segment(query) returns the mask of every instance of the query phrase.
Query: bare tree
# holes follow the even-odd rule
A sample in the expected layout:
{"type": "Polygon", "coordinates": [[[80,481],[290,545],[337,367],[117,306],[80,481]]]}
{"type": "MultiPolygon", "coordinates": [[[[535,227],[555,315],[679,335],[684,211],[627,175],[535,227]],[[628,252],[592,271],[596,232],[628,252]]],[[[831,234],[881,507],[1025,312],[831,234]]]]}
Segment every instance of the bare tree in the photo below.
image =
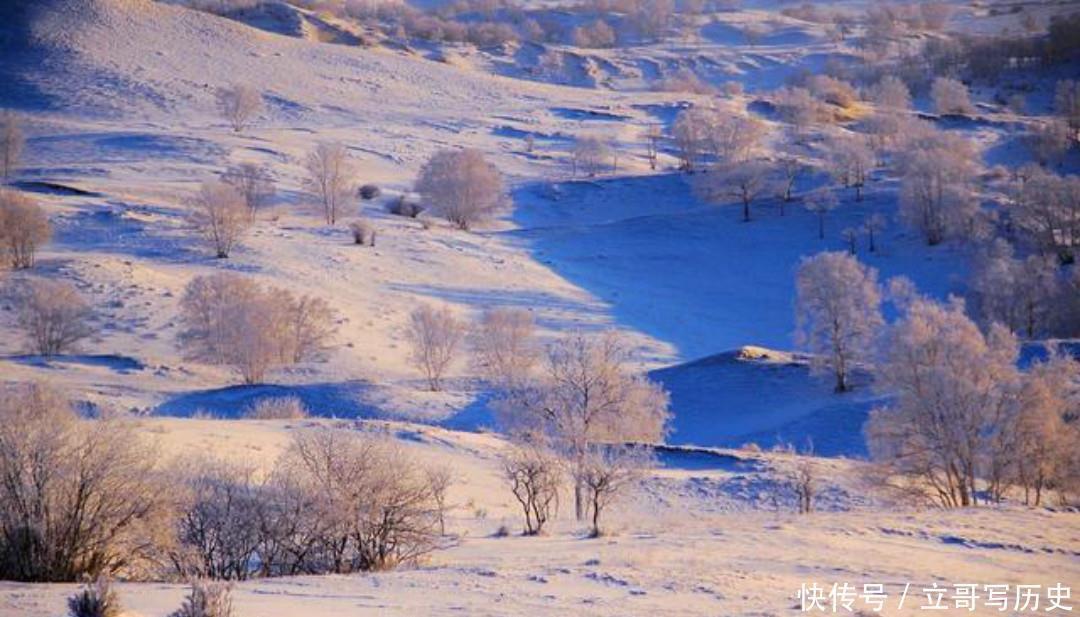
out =
{"type": "Polygon", "coordinates": [[[579,520],[584,519],[588,506],[580,474],[590,447],[595,444],[631,442],[655,443],[664,437],[669,416],[667,394],[656,384],[628,368],[629,351],[624,340],[616,332],[592,337],[579,333],[562,338],[549,347],[545,364],[527,386],[502,394],[505,398],[498,407],[503,424],[513,429],[538,431],[550,437],[554,447],[568,459],[575,478],[575,511],[579,520]]]}
{"type": "Polygon", "coordinates": [[[1052,257],[1032,255],[1025,259],[1017,259],[1012,256],[1012,249],[1004,241],[1000,241],[991,249],[991,253],[976,260],[969,284],[969,297],[974,313],[987,326],[998,322],[1014,332],[1030,339],[1038,335],[1053,332],[1053,311],[1058,296],[1057,268],[1052,257]]]}
{"type": "Polygon", "coordinates": [[[842,230],[840,235],[848,246],[848,253],[853,256],[857,254],[857,241],[860,234],[860,229],[853,227],[847,227],[842,230]]]}
{"type": "Polygon", "coordinates": [[[221,88],[217,91],[217,102],[219,110],[223,117],[232,127],[235,132],[240,132],[249,125],[253,119],[261,110],[263,106],[262,95],[254,88],[245,84],[235,84],[221,88]]]}
{"type": "Polygon", "coordinates": [[[188,218],[191,225],[215,251],[217,258],[227,258],[239,242],[251,223],[251,212],[245,204],[243,195],[232,185],[217,181],[203,183],[198,193],[190,199],[188,218]]]}
{"type": "Polygon", "coordinates": [[[274,182],[268,168],[251,162],[244,162],[229,168],[222,177],[223,182],[230,185],[242,196],[252,221],[256,218],[257,212],[264,207],[273,196],[275,191],[274,182]]]}
{"type": "Polygon", "coordinates": [[[673,125],[672,132],[673,138],[680,155],[682,169],[686,171],[692,171],[702,153],[708,129],[713,120],[715,113],[711,110],[699,107],[692,107],[680,111],[673,125]]]}
{"type": "Polygon", "coordinates": [[[813,191],[805,196],[803,204],[804,208],[818,216],[818,231],[819,239],[825,239],[825,216],[838,206],[838,200],[834,192],[831,189],[825,188],[813,191]]]}
{"type": "Polygon", "coordinates": [[[904,317],[891,327],[884,344],[885,356],[877,371],[877,380],[883,390],[895,393],[895,402],[872,413],[865,429],[871,455],[894,471],[918,478],[941,505],[951,507],[976,505],[976,485],[982,459],[989,449],[988,441],[1011,411],[1018,374],[1015,363],[1018,352],[1017,341],[1002,327],[994,325],[986,336],[967,318],[959,300],[946,305],[917,297],[907,307],[904,317]]]}
{"type": "Polygon", "coordinates": [[[486,311],[472,331],[473,359],[475,368],[488,379],[505,389],[517,388],[525,383],[540,358],[540,349],[535,336],[535,326],[532,314],[525,309],[499,308],[486,311]]]}
{"type": "Polygon", "coordinates": [[[578,473],[580,482],[585,490],[591,516],[591,537],[598,537],[602,535],[601,521],[603,513],[615,502],[621,498],[641,480],[651,461],[651,454],[642,447],[614,446],[591,446],[588,450],[578,473]]]}
{"type": "Polygon", "coordinates": [[[11,292],[16,310],[17,321],[31,350],[35,353],[47,356],[57,355],[73,349],[79,342],[93,334],[94,330],[91,325],[92,309],[72,285],[66,282],[32,278],[15,283],[11,292]]]}
{"type": "Polygon", "coordinates": [[[575,141],[572,153],[573,170],[575,175],[579,169],[589,177],[593,177],[603,169],[605,162],[611,155],[612,149],[605,140],[592,136],[580,136],[575,141]]]}
{"type": "Polygon", "coordinates": [[[798,136],[802,137],[813,125],[825,122],[831,119],[832,115],[829,109],[808,90],[800,87],[792,87],[779,90],[774,97],[774,102],[781,118],[793,125],[798,136]]]}
{"type": "Polygon", "coordinates": [[[437,511],[439,530],[440,535],[446,535],[446,527],[445,520],[447,509],[447,493],[454,480],[454,473],[451,468],[444,466],[430,467],[426,469],[425,474],[427,483],[430,489],[432,500],[434,501],[437,511]]]}
{"type": "Polygon", "coordinates": [[[877,280],[876,270],[862,264],[852,256],[841,252],[824,252],[810,258],[804,258],[799,267],[796,278],[797,297],[796,301],[797,341],[816,354],[814,368],[832,372],[835,378],[835,392],[850,391],[849,376],[854,364],[869,359],[875,339],[884,323],[881,312],[881,293],[877,280]]]}
{"type": "Polygon", "coordinates": [[[483,155],[478,149],[444,150],[433,155],[420,170],[415,189],[434,212],[440,214],[460,229],[466,230],[474,225],[491,219],[506,206],[507,200],[501,174],[483,155]]]}
{"type": "Polygon", "coordinates": [[[971,102],[967,86],[957,80],[946,77],[936,77],[932,85],[931,96],[935,111],[939,114],[946,115],[953,114],[966,115],[974,112],[974,107],[971,102]]]}
{"type": "Polygon", "coordinates": [[[322,143],[309,153],[305,165],[308,175],[306,185],[315,195],[323,209],[325,220],[328,225],[335,224],[339,212],[355,194],[354,167],[344,146],[339,143],[322,143]]]}
{"type": "Polygon", "coordinates": [[[4,182],[8,181],[18,166],[25,143],[25,139],[18,120],[13,112],[5,111],[0,117],[0,171],[4,182]]]}
{"type": "Polygon", "coordinates": [[[66,582],[150,568],[159,551],[157,535],[165,504],[163,486],[154,470],[155,458],[126,426],[110,421],[87,421],[78,419],[65,398],[52,388],[41,384],[19,384],[6,386],[0,397],[0,559],[0,578],[19,581],[66,582]]]}
{"type": "Polygon", "coordinates": [[[17,191],[0,188],[0,252],[14,269],[25,269],[33,266],[37,248],[50,239],[52,231],[47,215],[34,199],[17,191]]]}
{"type": "Polygon", "coordinates": [[[522,509],[524,516],[524,535],[536,535],[542,533],[545,524],[557,513],[559,492],[562,481],[561,464],[556,454],[542,445],[536,443],[522,442],[511,447],[510,451],[502,458],[504,474],[510,484],[511,491],[522,509]]]}
{"type": "Polygon", "coordinates": [[[647,158],[651,169],[656,171],[657,165],[660,141],[664,138],[662,128],[659,124],[650,124],[645,133],[646,149],[647,158]]]}
{"type": "Polygon", "coordinates": [[[1069,128],[1064,120],[1056,119],[1051,120],[1033,129],[1027,138],[1030,147],[1041,165],[1059,164],[1063,159],[1074,142],[1075,132],[1069,128]]]}
{"type": "Polygon", "coordinates": [[[407,335],[412,347],[411,358],[414,365],[422,371],[432,391],[440,391],[442,377],[455,358],[460,344],[466,331],[465,325],[454,316],[448,308],[436,309],[429,305],[422,305],[411,313],[407,335]]]}
{"type": "Polygon", "coordinates": [[[333,335],[333,313],[323,300],[307,296],[298,297],[280,288],[266,288],[239,275],[225,273],[197,277],[189,283],[181,300],[181,330],[177,340],[189,359],[233,367],[248,384],[260,383],[268,372],[278,367],[317,357],[333,335]]]}
{"type": "Polygon", "coordinates": [[[770,191],[772,168],[768,162],[761,160],[755,160],[742,163],[734,163],[712,168],[707,173],[696,176],[693,187],[700,198],[711,203],[722,203],[730,199],[736,199],[742,206],[742,220],[748,223],[751,219],[750,205],[758,197],[770,191]]]}

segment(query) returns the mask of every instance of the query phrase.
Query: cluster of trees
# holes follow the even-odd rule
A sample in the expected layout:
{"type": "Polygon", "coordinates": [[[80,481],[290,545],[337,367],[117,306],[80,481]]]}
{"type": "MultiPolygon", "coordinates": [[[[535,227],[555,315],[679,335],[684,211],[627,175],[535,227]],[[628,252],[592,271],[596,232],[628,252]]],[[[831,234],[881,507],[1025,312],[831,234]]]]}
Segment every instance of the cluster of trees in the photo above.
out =
{"type": "Polygon", "coordinates": [[[320,357],[325,350],[335,331],[335,313],[323,299],[306,295],[297,296],[285,289],[261,285],[255,281],[237,274],[221,273],[196,277],[188,284],[180,303],[180,331],[177,341],[188,359],[226,366],[236,371],[246,384],[261,383],[269,372],[276,368],[320,357]]]}
{"type": "Polygon", "coordinates": [[[60,394],[43,384],[18,384],[5,387],[0,407],[0,578],[22,581],[74,581],[118,574],[132,578],[201,578],[237,580],[261,576],[351,572],[384,569],[415,560],[435,549],[446,487],[442,473],[430,473],[385,437],[327,428],[297,433],[282,456],[265,473],[217,460],[184,460],[163,467],[155,454],[122,420],[85,420],[78,417],[60,394]]]}
{"type": "MultiPolygon", "coordinates": [[[[813,367],[833,374],[838,393],[848,389],[851,370],[858,365],[873,374],[877,388],[894,396],[894,402],[872,413],[865,429],[872,456],[887,470],[883,481],[932,498],[947,507],[975,505],[980,483],[985,483],[989,500],[999,500],[1014,486],[1023,490],[1025,503],[1038,504],[1049,488],[1063,497],[1080,491],[1080,458],[1075,447],[1080,437],[1080,364],[1073,358],[1051,352],[1049,358],[1024,370],[1018,368],[1019,344],[1009,328],[1036,328],[1052,305],[1025,297],[1009,298],[981,287],[980,308],[989,318],[985,331],[966,315],[964,302],[954,297],[944,304],[919,295],[906,279],[892,279],[885,295],[874,271],[844,252],[826,252],[804,260],[796,274],[798,342],[816,354],[813,367]],[[881,310],[886,294],[900,313],[898,320],[886,327],[881,310]],[[995,320],[1008,319],[1008,326],[995,320]]],[[[1024,291],[1044,284],[1052,274],[1035,259],[1017,263],[1016,267],[1033,270],[1021,284],[1024,291]]]]}

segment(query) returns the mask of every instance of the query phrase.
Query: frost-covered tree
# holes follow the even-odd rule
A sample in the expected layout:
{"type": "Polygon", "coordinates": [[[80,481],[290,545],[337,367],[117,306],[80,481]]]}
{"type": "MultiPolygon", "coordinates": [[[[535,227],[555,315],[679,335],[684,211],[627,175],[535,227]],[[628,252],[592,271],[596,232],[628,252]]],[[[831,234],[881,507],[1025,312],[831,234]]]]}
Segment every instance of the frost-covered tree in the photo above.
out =
{"type": "Polygon", "coordinates": [[[0,188],[0,257],[16,270],[33,267],[37,249],[51,238],[52,229],[46,214],[36,200],[25,194],[12,190],[0,188]]]}
{"type": "Polygon", "coordinates": [[[1003,324],[1013,332],[1029,338],[1052,331],[1055,302],[1058,294],[1057,269],[1052,257],[1032,255],[1025,259],[1013,258],[1011,249],[999,241],[993,251],[977,260],[969,284],[969,297],[974,314],[987,326],[993,323],[1003,324]]]}
{"type": "Polygon", "coordinates": [[[886,226],[886,219],[882,214],[875,213],[866,218],[862,226],[868,237],[868,250],[871,252],[876,252],[878,244],[877,239],[886,226]]]}
{"type": "Polygon", "coordinates": [[[17,323],[23,334],[27,345],[34,353],[46,356],[58,355],[71,350],[81,341],[95,333],[90,321],[93,315],[92,308],[70,283],[38,278],[29,278],[15,283],[10,293],[16,312],[17,323]]]}
{"type": "Polygon", "coordinates": [[[823,240],[825,237],[825,219],[826,215],[837,207],[839,202],[833,190],[826,188],[818,189],[804,196],[803,201],[803,205],[806,210],[816,215],[818,220],[818,237],[823,240]]]}
{"type": "Polygon", "coordinates": [[[230,272],[196,277],[187,286],[181,301],[179,344],[188,359],[227,366],[236,371],[247,384],[261,383],[269,372],[275,368],[319,357],[334,333],[333,312],[323,300],[307,296],[298,297],[283,289],[263,286],[252,280],[230,272]]]}
{"type": "Polygon", "coordinates": [[[772,187],[772,166],[764,160],[754,160],[741,163],[734,163],[715,166],[706,173],[698,175],[694,178],[693,187],[698,196],[703,200],[712,203],[725,203],[732,199],[737,200],[742,206],[742,220],[748,223],[751,219],[750,204],[764,194],[769,193],[772,187]]]}
{"type": "Polygon", "coordinates": [[[792,201],[793,197],[793,190],[798,179],[808,172],[810,168],[798,158],[789,156],[781,158],[777,165],[780,172],[782,181],[780,185],[780,191],[782,200],[780,213],[784,216],[784,203],[792,201]]]}
{"type": "Polygon", "coordinates": [[[497,308],[485,312],[472,331],[473,363],[475,368],[489,380],[503,388],[513,388],[525,383],[540,357],[540,347],[536,339],[534,319],[531,312],[523,309],[497,308]]]}
{"type": "Polygon", "coordinates": [[[896,76],[890,75],[884,75],[872,89],[872,100],[878,107],[891,110],[904,111],[911,109],[912,101],[910,91],[905,82],[896,76]]]}
{"type": "Polygon", "coordinates": [[[835,378],[835,392],[847,392],[850,388],[849,377],[854,364],[871,359],[875,339],[884,323],[881,312],[881,293],[876,270],[861,263],[851,255],[841,252],[825,252],[802,260],[796,275],[796,300],[797,342],[815,354],[816,369],[830,371],[835,378]]]}
{"type": "Polygon", "coordinates": [[[932,84],[930,93],[935,112],[944,115],[956,114],[961,115],[969,114],[974,112],[974,107],[971,102],[968,87],[958,80],[946,77],[936,77],[932,84]]]}
{"type": "Polygon", "coordinates": [[[355,169],[344,146],[339,143],[322,143],[308,154],[305,164],[308,175],[305,184],[316,197],[323,210],[326,223],[331,226],[336,223],[339,211],[355,196],[355,169]]]}
{"type": "Polygon", "coordinates": [[[715,162],[734,163],[745,161],[751,158],[759,146],[766,133],[765,125],[758,120],[743,115],[724,113],[712,108],[692,107],[679,112],[672,130],[674,140],[679,150],[683,169],[692,170],[705,155],[711,156],[715,162]]]}
{"type": "Polygon", "coordinates": [[[467,230],[474,225],[491,219],[508,204],[501,175],[494,165],[488,162],[478,149],[459,150],[444,150],[433,155],[420,170],[415,189],[434,212],[443,216],[460,229],[467,230]]]}
{"type": "Polygon", "coordinates": [[[273,178],[268,168],[251,162],[244,162],[229,168],[222,176],[222,181],[231,186],[242,196],[252,221],[254,221],[258,211],[266,205],[273,196],[275,191],[273,178]]]}
{"type": "Polygon", "coordinates": [[[206,241],[215,252],[217,258],[227,258],[251,225],[251,212],[245,203],[243,195],[231,185],[220,181],[204,182],[199,191],[189,202],[188,220],[197,233],[206,241]]]}
{"type": "Polygon", "coordinates": [[[910,140],[899,162],[901,174],[900,215],[905,222],[921,231],[930,246],[951,238],[961,239],[977,237],[982,231],[981,211],[974,192],[973,182],[976,171],[976,158],[969,140],[944,133],[934,131],[910,140]]]}
{"type": "Polygon", "coordinates": [[[7,181],[11,177],[18,165],[25,143],[25,139],[19,121],[13,112],[5,111],[0,117],[0,180],[7,181]]]}
{"type": "Polygon", "coordinates": [[[807,130],[816,124],[827,122],[831,117],[831,113],[826,106],[807,89],[802,87],[792,87],[779,90],[774,97],[774,102],[781,118],[793,125],[797,134],[801,136],[805,134],[807,130]]]}
{"type": "Polygon", "coordinates": [[[1065,121],[1072,132],[1073,140],[1080,140],[1080,81],[1066,79],[1058,82],[1055,88],[1054,105],[1055,112],[1065,121]]]}
{"type": "Polygon", "coordinates": [[[236,133],[244,130],[261,110],[263,106],[262,96],[254,87],[244,84],[233,84],[233,85],[219,89],[216,94],[219,111],[236,133]]]}
{"type": "Polygon", "coordinates": [[[830,159],[830,173],[835,180],[840,182],[846,187],[853,187],[856,192],[856,201],[861,201],[863,188],[875,163],[875,157],[873,152],[859,134],[848,137],[836,138],[830,141],[829,148],[831,154],[830,159]]]}
{"type": "Polygon", "coordinates": [[[1018,375],[1016,367],[1018,344],[1003,326],[993,326],[986,335],[964,314],[963,303],[956,300],[944,305],[925,298],[914,298],[907,307],[904,317],[889,329],[883,348],[885,355],[876,372],[880,388],[895,395],[895,402],[871,413],[865,432],[872,457],[896,472],[916,477],[934,499],[947,508],[976,504],[978,480],[986,454],[992,450],[990,440],[1011,412],[1018,375]]]}
{"type": "Polygon", "coordinates": [[[431,391],[441,391],[443,376],[457,356],[458,350],[466,332],[466,326],[452,314],[448,308],[437,309],[428,305],[422,305],[411,313],[407,336],[411,346],[411,359],[414,365],[423,372],[431,391]]]}
{"type": "Polygon", "coordinates": [[[1021,232],[1044,253],[1056,255],[1062,264],[1073,263],[1080,248],[1080,178],[1074,175],[1060,176],[1034,165],[1028,165],[1019,171],[1014,192],[1014,199],[1009,209],[1010,216],[1021,232]]]}
{"type": "Polygon", "coordinates": [[[1060,163],[1073,143],[1075,133],[1063,119],[1053,119],[1033,129],[1027,137],[1029,146],[1040,164],[1047,165],[1060,163]]]}
{"type": "Polygon", "coordinates": [[[651,124],[645,133],[646,152],[650,165],[650,169],[655,170],[657,165],[659,150],[659,145],[664,136],[661,126],[657,124],[651,124]]]}
{"type": "Polygon", "coordinates": [[[572,152],[572,162],[575,176],[578,170],[590,177],[597,175],[605,166],[611,155],[611,149],[607,142],[595,136],[580,136],[575,141],[572,152]]]}

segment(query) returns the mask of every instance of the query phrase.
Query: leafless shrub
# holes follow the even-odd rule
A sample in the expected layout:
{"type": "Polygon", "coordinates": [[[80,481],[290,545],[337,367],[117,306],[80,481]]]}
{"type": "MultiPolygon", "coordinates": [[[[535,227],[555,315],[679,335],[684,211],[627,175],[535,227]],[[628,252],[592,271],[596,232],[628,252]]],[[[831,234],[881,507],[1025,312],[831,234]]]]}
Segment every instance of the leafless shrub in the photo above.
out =
{"type": "Polygon", "coordinates": [[[57,355],[73,349],[77,343],[93,334],[94,330],[90,324],[92,309],[71,284],[61,281],[33,278],[15,283],[10,291],[16,311],[17,322],[23,333],[29,347],[35,353],[47,356],[57,355]]]}
{"type": "Polygon", "coordinates": [[[799,343],[815,353],[814,369],[832,372],[835,378],[835,392],[846,392],[851,388],[848,379],[855,363],[868,359],[880,329],[884,324],[881,312],[881,294],[877,280],[877,271],[862,264],[852,256],[841,252],[824,252],[803,260],[799,267],[796,278],[797,298],[796,302],[797,338],[799,343]]]}
{"type": "Polygon", "coordinates": [[[254,478],[254,469],[216,460],[206,460],[197,463],[184,473],[183,484],[187,494],[182,497],[177,519],[178,550],[170,556],[178,573],[185,577],[233,580],[245,580],[251,575],[253,561],[257,555],[260,543],[259,524],[259,488],[254,478]]]}
{"type": "Polygon", "coordinates": [[[826,75],[813,75],[806,82],[806,87],[821,101],[846,109],[853,107],[858,101],[858,95],[850,84],[842,80],[826,75]]]}
{"type": "Polygon", "coordinates": [[[188,219],[190,223],[204,240],[213,248],[218,258],[227,258],[250,226],[252,212],[245,203],[243,195],[231,185],[224,182],[204,182],[198,193],[190,201],[188,219]]]}
{"type": "Polygon", "coordinates": [[[245,411],[244,417],[251,419],[264,420],[297,420],[306,418],[310,415],[306,406],[300,398],[293,396],[283,396],[281,397],[274,397],[260,398],[245,411]]]}
{"type": "Polygon", "coordinates": [[[441,379],[457,355],[458,348],[464,336],[466,329],[464,324],[452,315],[448,308],[436,309],[428,305],[422,305],[411,313],[407,335],[412,347],[411,358],[414,365],[422,371],[432,391],[441,390],[441,379]]]}
{"type": "Polygon", "coordinates": [[[535,337],[535,327],[532,314],[525,309],[503,309],[487,310],[473,329],[472,337],[474,367],[488,379],[504,388],[514,388],[524,383],[539,360],[540,350],[535,337]]]}
{"type": "Polygon", "coordinates": [[[339,212],[355,194],[354,179],[355,169],[344,146],[339,143],[322,143],[309,153],[305,165],[308,175],[305,186],[314,194],[323,210],[326,223],[330,225],[335,224],[339,212]]]}
{"type": "Polygon", "coordinates": [[[816,124],[827,122],[832,119],[832,114],[823,103],[813,96],[808,89],[799,87],[792,87],[779,90],[774,97],[774,102],[781,118],[792,124],[798,133],[803,134],[811,127],[816,124]]]}
{"type": "Polygon", "coordinates": [[[351,233],[355,244],[363,246],[375,246],[376,236],[376,232],[374,227],[370,222],[361,219],[350,222],[349,227],[351,233]]]}
{"type": "Polygon", "coordinates": [[[280,288],[265,288],[250,280],[236,274],[217,274],[197,277],[190,282],[181,301],[181,332],[177,340],[190,359],[229,366],[240,373],[245,383],[259,383],[272,368],[315,358],[322,352],[334,332],[333,312],[323,300],[306,295],[298,297],[280,288]]]}
{"type": "Polygon", "coordinates": [[[68,599],[69,617],[120,617],[123,611],[119,599],[108,578],[100,575],[96,580],[87,583],[74,595],[68,599]]]}
{"type": "Polygon", "coordinates": [[[219,89],[217,93],[217,101],[220,112],[224,118],[232,127],[235,132],[240,132],[250,124],[254,117],[263,108],[262,95],[254,88],[244,84],[233,84],[233,85],[219,89]]]}
{"type": "Polygon", "coordinates": [[[0,165],[1,179],[6,182],[12,175],[18,166],[25,143],[25,139],[18,120],[13,112],[5,111],[0,118],[0,165]]]}
{"type": "Polygon", "coordinates": [[[524,442],[511,447],[510,451],[503,456],[503,472],[510,484],[511,491],[522,509],[524,516],[524,535],[536,535],[542,533],[545,523],[557,513],[559,492],[562,483],[561,462],[555,454],[543,446],[535,443],[524,442]]]}
{"type": "Polygon", "coordinates": [[[233,617],[233,607],[231,597],[231,588],[230,584],[201,580],[194,580],[191,585],[191,589],[180,608],[168,617],[233,617]]]}
{"type": "Polygon", "coordinates": [[[936,77],[932,85],[931,96],[935,110],[938,114],[947,115],[951,114],[966,115],[974,112],[974,107],[971,102],[967,86],[957,80],[945,77],[936,77]]]}
{"type": "Polygon", "coordinates": [[[231,167],[222,175],[222,181],[231,186],[241,195],[249,213],[250,218],[253,222],[258,211],[264,207],[273,196],[275,191],[274,182],[268,168],[249,162],[245,162],[231,167]]]}
{"type": "Polygon", "coordinates": [[[652,461],[651,453],[644,448],[623,446],[592,446],[588,451],[578,472],[579,483],[584,487],[591,515],[591,537],[600,537],[603,532],[601,525],[602,515],[610,506],[638,484],[652,461]]]}
{"type": "Polygon", "coordinates": [[[47,215],[34,199],[19,192],[0,188],[0,252],[13,269],[23,269],[32,267],[38,247],[50,239],[52,231],[47,215]]]}
{"type": "Polygon", "coordinates": [[[0,578],[20,581],[67,582],[119,573],[138,576],[157,554],[157,523],[164,510],[163,489],[154,471],[154,458],[125,426],[111,421],[79,421],[62,395],[42,384],[18,384],[6,387],[0,399],[0,513],[0,578]]]}
{"type": "Polygon", "coordinates": [[[490,219],[506,206],[507,201],[501,176],[496,168],[488,162],[480,151],[472,149],[459,150],[444,150],[433,155],[422,168],[416,183],[416,190],[436,213],[440,214],[459,228],[466,230],[472,226],[490,219]]]}

